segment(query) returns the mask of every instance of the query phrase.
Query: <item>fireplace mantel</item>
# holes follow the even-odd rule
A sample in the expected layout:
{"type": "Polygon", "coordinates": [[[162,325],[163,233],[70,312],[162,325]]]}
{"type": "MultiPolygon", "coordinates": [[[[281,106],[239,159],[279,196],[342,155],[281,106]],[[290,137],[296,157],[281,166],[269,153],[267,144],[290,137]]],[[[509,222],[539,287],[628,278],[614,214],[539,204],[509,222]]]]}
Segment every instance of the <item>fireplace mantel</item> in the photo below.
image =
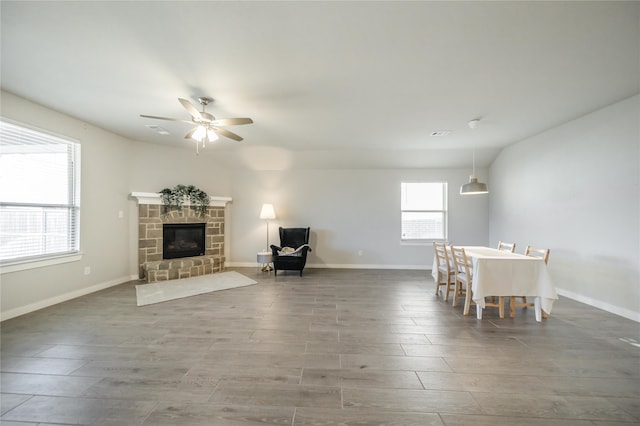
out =
{"type": "MultiPolygon", "coordinates": [[[[129,195],[133,198],[137,199],[138,204],[143,205],[143,204],[150,205],[161,205],[161,197],[160,193],[137,192],[133,192],[129,195]]],[[[225,207],[227,203],[231,202],[233,198],[229,197],[215,196],[210,196],[210,207],[225,207]]],[[[190,204],[187,200],[184,205],[189,206],[190,204]]]]}

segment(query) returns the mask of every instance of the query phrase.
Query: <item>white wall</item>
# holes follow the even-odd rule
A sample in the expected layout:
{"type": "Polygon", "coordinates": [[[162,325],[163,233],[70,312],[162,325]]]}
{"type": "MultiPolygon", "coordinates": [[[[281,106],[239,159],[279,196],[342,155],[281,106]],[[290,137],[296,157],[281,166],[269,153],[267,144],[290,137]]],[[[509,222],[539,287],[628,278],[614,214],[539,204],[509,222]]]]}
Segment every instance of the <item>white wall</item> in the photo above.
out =
{"type": "Polygon", "coordinates": [[[560,293],[633,319],[640,321],[640,96],[636,96],[552,129],[504,149],[491,166],[490,177],[492,184],[490,196],[490,234],[491,246],[499,240],[516,242],[520,253],[529,245],[551,248],[549,267],[560,293]]]}
{"type": "MultiPolygon", "coordinates": [[[[459,187],[468,180],[469,170],[456,169],[404,170],[352,170],[233,171],[232,176],[232,188],[233,198],[231,230],[232,240],[231,253],[232,265],[256,265],[256,252],[266,246],[266,223],[259,219],[261,205],[266,202],[274,203],[277,219],[270,223],[270,243],[279,244],[278,227],[311,227],[311,245],[313,249],[308,258],[308,266],[315,267],[398,268],[431,269],[433,255],[432,245],[403,245],[400,240],[400,183],[404,181],[447,181],[449,190],[449,240],[458,244],[483,245],[488,244],[488,196],[459,196],[459,187]]],[[[478,170],[480,180],[486,180],[484,170],[478,170]]]]}
{"type": "Polygon", "coordinates": [[[2,115],[7,118],[75,139],[81,143],[81,209],[80,248],[83,253],[81,261],[9,273],[4,273],[0,276],[1,311],[2,319],[14,316],[127,280],[129,276],[129,231],[127,195],[129,191],[129,165],[128,152],[133,142],[93,126],[27,101],[3,91],[1,97],[2,115]],[[91,269],[91,275],[84,275],[84,269],[88,265],[91,269]],[[125,215],[119,219],[120,210],[125,215]]]}

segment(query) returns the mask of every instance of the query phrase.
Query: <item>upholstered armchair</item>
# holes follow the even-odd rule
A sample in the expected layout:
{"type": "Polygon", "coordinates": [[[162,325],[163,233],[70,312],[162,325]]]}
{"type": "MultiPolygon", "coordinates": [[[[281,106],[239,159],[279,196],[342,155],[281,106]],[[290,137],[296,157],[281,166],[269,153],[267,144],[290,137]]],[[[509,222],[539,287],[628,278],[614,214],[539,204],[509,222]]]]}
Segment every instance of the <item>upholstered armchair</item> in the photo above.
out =
{"type": "Polygon", "coordinates": [[[280,246],[272,245],[271,246],[275,276],[277,276],[278,270],[294,270],[299,271],[301,277],[306,263],[307,256],[307,252],[312,250],[308,245],[309,241],[310,228],[285,228],[279,227],[280,242],[280,246]]]}

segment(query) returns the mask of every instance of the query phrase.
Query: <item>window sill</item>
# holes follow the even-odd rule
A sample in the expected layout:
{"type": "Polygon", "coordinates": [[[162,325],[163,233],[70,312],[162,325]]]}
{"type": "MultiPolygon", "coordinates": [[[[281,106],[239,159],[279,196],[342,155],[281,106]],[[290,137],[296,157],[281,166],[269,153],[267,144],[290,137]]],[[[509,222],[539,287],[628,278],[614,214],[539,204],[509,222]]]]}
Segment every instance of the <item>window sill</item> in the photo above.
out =
{"type": "Polygon", "coordinates": [[[429,239],[401,239],[400,241],[400,245],[413,246],[423,246],[428,245],[432,246],[434,242],[443,242],[449,245],[449,241],[447,239],[437,238],[431,238],[429,239]]]}
{"type": "Polygon", "coordinates": [[[433,245],[433,241],[440,241],[438,240],[401,240],[400,243],[401,246],[431,246],[433,245]]]}
{"type": "Polygon", "coordinates": [[[28,260],[0,265],[0,274],[4,274],[50,266],[60,264],[80,261],[82,258],[82,253],[72,253],[74,254],[69,254],[46,258],[47,259],[28,260]]]}

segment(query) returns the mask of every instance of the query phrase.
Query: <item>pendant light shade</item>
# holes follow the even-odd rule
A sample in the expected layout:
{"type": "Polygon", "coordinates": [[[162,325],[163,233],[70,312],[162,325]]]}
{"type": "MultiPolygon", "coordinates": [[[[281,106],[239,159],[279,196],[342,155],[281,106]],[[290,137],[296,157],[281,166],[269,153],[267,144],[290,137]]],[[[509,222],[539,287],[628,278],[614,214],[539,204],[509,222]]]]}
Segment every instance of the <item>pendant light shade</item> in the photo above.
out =
{"type": "Polygon", "coordinates": [[[486,184],[478,181],[477,177],[475,175],[475,150],[473,153],[473,170],[472,174],[469,178],[469,182],[461,186],[460,190],[460,194],[464,195],[487,194],[489,192],[486,184]]]}
{"type": "Polygon", "coordinates": [[[487,184],[479,182],[476,176],[470,175],[469,182],[461,186],[460,190],[460,194],[464,195],[483,194],[489,193],[488,192],[487,184]]]}

